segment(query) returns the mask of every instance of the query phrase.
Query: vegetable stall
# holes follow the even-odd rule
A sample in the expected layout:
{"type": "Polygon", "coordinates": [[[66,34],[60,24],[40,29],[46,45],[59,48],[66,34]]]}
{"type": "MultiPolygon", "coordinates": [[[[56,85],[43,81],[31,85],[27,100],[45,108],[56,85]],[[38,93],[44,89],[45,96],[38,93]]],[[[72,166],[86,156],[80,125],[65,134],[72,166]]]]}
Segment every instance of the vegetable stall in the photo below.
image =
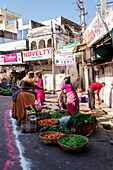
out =
{"type": "Polygon", "coordinates": [[[84,148],[88,143],[88,139],[85,135],[90,136],[88,135],[93,135],[95,131],[97,125],[97,121],[95,116],[92,116],[92,114],[79,113],[75,113],[72,115],[67,114],[65,111],[59,109],[55,110],[53,110],[50,108],[46,106],[47,107],[38,107],[37,105],[37,112],[35,112],[35,110],[33,108],[27,109],[27,113],[28,117],[27,116],[26,124],[23,124],[23,120],[21,123],[21,128],[22,132],[33,132],[39,131],[39,136],[43,143],[47,145],[57,145],[61,146],[62,149],[70,151],[74,151],[78,152],[84,149],[84,148]],[[34,125],[35,130],[36,131],[32,130],[32,129],[34,125]],[[34,121],[35,123],[33,124],[32,122],[34,121]],[[29,127],[29,131],[27,128],[29,127]],[[24,127],[24,131],[23,130],[24,127]]]}

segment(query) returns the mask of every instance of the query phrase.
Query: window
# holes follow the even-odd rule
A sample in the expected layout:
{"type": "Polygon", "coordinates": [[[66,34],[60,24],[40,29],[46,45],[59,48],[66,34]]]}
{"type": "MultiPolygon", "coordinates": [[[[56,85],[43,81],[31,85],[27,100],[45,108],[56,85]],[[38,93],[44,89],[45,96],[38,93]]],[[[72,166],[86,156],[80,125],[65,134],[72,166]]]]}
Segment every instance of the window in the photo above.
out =
{"type": "Polygon", "coordinates": [[[47,47],[52,47],[52,44],[51,39],[49,39],[47,45],[47,47]]]}
{"type": "Polygon", "coordinates": [[[39,49],[46,48],[45,43],[45,41],[44,40],[40,40],[39,45],[39,49]]]}
{"type": "Polygon", "coordinates": [[[34,40],[31,44],[31,50],[36,50],[37,48],[37,44],[34,40]]]}

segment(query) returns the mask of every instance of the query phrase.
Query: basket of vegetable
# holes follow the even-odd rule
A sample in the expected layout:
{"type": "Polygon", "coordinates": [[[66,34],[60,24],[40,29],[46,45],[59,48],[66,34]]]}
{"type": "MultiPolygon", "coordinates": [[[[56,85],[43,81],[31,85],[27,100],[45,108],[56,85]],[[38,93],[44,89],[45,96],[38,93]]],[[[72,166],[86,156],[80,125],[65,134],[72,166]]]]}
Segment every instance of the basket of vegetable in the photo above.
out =
{"type": "Polygon", "coordinates": [[[57,142],[58,144],[57,139],[65,134],[58,132],[44,132],[40,134],[40,137],[45,144],[57,144],[57,142]]]}
{"type": "Polygon", "coordinates": [[[53,125],[44,127],[40,130],[40,134],[42,134],[44,132],[51,132],[49,131],[56,132],[61,132],[62,131],[62,127],[58,125],[53,125]]]}
{"type": "Polygon", "coordinates": [[[84,148],[88,143],[88,138],[84,136],[79,135],[69,134],[70,135],[65,135],[59,138],[58,141],[59,145],[61,146],[63,150],[70,151],[74,151],[79,152],[83,150],[84,148]]]}
{"type": "Polygon", "coordinates": [[[51,118],[51,115],[47,112],[38,112],[36,115],[38,120],[42,119],[46,119],[51,118]]]}
{"type": "Polygon", "coordinates": [[[32,107],[26,107],[27,115],[36,115],[36,112],[34,108],[32,107]]]}
{"type": "Polygon", "coordinates": [[[85,135],[94,134],[97,123],[96,117],[95,116],[91,116],[91,114],[90,114],[74,113],[68,121],[66,126],[69,128],[69,127],[73,127],[76,128],[76,132],[79,134],[85,135]]]}
{"type": "Polygon", "coordinates": [[[56,111],[51,114],[51,118],[58,119],[59,119],[65,116],[70,116],[70,114],[57,112],[56,111]]]}
{"type": "Polygon", "coordinates": [[[59,122],[59,120],[57,119],[42,119],[44,120],[39,120],[38,123],[40,126],[45,126],[58,124],[59,122]]]}
{"type": "Polygon", "coordinates": [[[111,126],[110,124],[103,124],[103,128],[108,130],[112,127],[111,126]]]}

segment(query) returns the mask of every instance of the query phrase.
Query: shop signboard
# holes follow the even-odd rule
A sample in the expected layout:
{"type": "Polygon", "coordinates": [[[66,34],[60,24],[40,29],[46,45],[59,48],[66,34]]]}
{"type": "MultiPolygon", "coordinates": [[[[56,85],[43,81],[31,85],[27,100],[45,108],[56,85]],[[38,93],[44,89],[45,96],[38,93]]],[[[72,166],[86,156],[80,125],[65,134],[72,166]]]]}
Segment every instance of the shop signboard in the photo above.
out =
{"type": "Polygon", "coordinates": [[[89,47],[93,44],[108,32],[107,28],[99,12],[97,12],[96,15],[92,21],[89,25],[84,34],[84,37],[88,47],[89,47]]]}
{"type": "Polygon", "coordinates": [[[72,65],[75,65],[75,54],[55,54],[55,65],[58,66],[72,65]]]}
{"type": "Polygon", "coordinates": [[[45,49],[41,49],[29,51],[24,51],[23,54],[23,61],[27,61],[40,60],[51,59],[52,57],[51,52],[51,48],[43,48],[45,49]]]}
{"type": "MultiPolygon", "coordinates": [[[[72,53],[73,49],[74,49],[75,45],[79,45],[80,43],[81,42],[77,42],[73,43],[64,45],[62,45],[60,51],[62,54],[65,53],[72,53]]],[[[75,55],[78,55],[82,53],[83,52],[79,52],[75,53],[75,55]]]]}
{"type": "Polygon", "coordinates": [[[21,64],[22,62],[22,60],[21,53],[16,53],[14,54],[0,55],[0,65],[4,65],[13,64],[21,64]]]}

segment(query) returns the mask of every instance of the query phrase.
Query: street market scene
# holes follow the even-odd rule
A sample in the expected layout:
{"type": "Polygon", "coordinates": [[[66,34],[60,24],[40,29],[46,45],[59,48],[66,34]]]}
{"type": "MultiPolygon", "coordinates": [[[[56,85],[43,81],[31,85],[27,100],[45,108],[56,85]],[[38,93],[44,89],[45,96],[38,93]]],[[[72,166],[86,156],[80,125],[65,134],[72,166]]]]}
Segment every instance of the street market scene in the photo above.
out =
{"type": "Polygon", "coordinates": [[[25,6],[24,1],[20,0],[20,5],[19,3],[16,11],[12,2],[6,4],[2,3],[3,8],[0,7],[0,109],[0,170],[59,170],[57,169],[66,170],[112,170],[113,168],[113,1],[103,0],[88,2],[77,0],[71,2],[67,2],[58,0],[55,4],[49,0],[48,4],[44,1],[33,4],[29,2],[25,6]],[[26,8],[24,6],[36,8],[36,4],[39,5],[41,10],[41,5],[48,7],[44,12],[39,15],[35,10],[31,11],[31,15],[26,14],[32,20],[23,18],[20,13],[26,8]],[[69,19],[68,18],[76,12],[76,17],[69,19]],[[54,15],[51,13],[54,5],[54,15]],[[59,8],[59,11],[55,9],[55,5],[59,8]],[[72,6],[77,7],[73,10],[72,6]],[[70,14],[66,13],[69,9],[70,14]],[[52,8],[49,12],[49,7],[52,8]],[[54,17],[55,15],[60,17],[54,17]]]}

